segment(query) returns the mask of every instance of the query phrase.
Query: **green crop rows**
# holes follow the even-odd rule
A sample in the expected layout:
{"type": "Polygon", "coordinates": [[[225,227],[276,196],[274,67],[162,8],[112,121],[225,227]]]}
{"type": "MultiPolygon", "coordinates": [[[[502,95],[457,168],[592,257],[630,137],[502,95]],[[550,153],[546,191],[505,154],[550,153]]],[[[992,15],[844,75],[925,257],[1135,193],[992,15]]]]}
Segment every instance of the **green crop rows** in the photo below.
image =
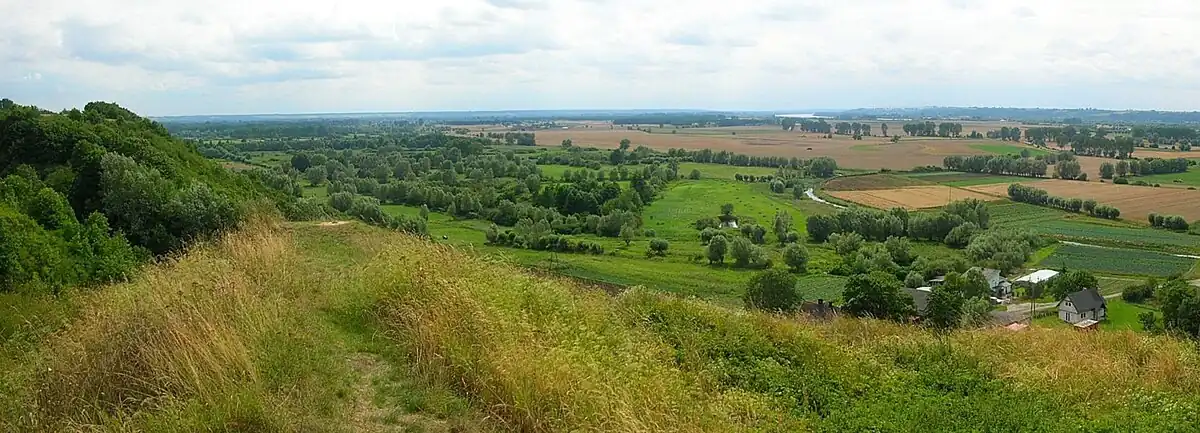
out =
{"type": "Polygon", "coordinates": [[[1149,251],[1112,248],[1105,248],[1070,245],[1062,245],[1052,255],[1041,261],[1039,265],[1046,268],[1061,269],[1079,269],[1097,272],[1117,274],[1168,276],[1177,273],[1186,273],[1197,260],[1149,251]]]}

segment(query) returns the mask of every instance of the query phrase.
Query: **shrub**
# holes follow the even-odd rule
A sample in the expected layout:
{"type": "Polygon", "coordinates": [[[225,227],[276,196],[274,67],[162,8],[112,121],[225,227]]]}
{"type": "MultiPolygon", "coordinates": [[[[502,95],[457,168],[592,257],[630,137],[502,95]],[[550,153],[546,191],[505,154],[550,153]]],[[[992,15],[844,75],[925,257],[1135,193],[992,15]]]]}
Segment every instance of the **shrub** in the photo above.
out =
{"type": "Polygon", "coordinates": [[[809,252],[805,246],[793,243],[783,249],[783,256],[784,262],[793,272],[802,273],[806,272],[809,259],[809,252]]]}
{"type": "Polygon", "coordinates": [[[667,251],[669,247],[669,242],[664,239],[652,239],[649,243],[649,253],[653,255],[660,256],[665,256],[667,251]]]}
{"type": "Polygon", "coordinates": [[[800,304],[802,300],[796,288],[796,278],[785,270],[779,269],[772,269],[758,273],[752,277],[747,285],[743,298],[745,305],[749,308],[771,311],[777,311],[784,312],[791,311],[800,304]]]}

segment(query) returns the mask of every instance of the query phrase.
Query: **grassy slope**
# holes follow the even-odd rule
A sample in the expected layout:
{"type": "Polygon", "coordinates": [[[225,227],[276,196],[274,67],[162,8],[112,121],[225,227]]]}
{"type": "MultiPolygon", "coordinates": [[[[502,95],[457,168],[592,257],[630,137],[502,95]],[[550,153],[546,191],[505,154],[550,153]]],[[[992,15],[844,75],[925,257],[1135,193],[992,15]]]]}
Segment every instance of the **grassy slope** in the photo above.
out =
{"type": "Polygon", "coordinates": [[[1019,334],[1002,330],[964,331],[939,336],[919,329],[882,322],[850,320],[814,323],[729,310],[708,304],[637,291],[614,297],[558,280],[533,277],[514,268],[420,240],[355,224],[330,227],[305,225],[281,232],[260,229],[234,236],[218,246],[198,249],[174,265],[159,267],[137,281],[75,298],[80,311],[68,326],[0,373],[0,383],[17,385],[0,397],[0,428],[21,431],[36,430],[20,409],[41,402],[33,416],[46,431],[95,424],[109,431],[381,431],[405,428],[418,431],[976,431],[984,424],[992,431],[1157,431],[1194,425],[1200,382],[1192,342],[1120,332],[1084,333],[1038,327],[1019,334]]]}

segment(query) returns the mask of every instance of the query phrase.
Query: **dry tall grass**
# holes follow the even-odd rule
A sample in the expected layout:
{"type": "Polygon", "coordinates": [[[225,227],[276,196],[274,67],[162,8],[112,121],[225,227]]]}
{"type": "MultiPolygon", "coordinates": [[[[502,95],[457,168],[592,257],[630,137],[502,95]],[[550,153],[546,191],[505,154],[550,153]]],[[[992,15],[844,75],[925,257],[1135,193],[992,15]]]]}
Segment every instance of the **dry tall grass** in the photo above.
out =
{"type": "Polygon", "coordinates": [[[81,317],[45,344],[35,363],[38,369],[28,390],[28,414],[20,421],[22,430],[142,429],[164,422],[180,423],[195,422],[211,427],[242,429],[287,429],[290,424],[304,422],[305,416],[292,417],[288,407],[305,397],[270,392],[273,358],[272,346],[303,339],[302,330],[295,329],[306,283],[299,254],[288,236],[268,222],[260,222],[214,243],[196,246],[169,264],[152,267],[132,282],[104,289],[83,302],[81,317]],[[175,414],[159,419],[147,415],[151,411],[175,414]],[[210,419],[214,414],[225,419],[210,419]]]}
{"type": "Polygon", "coordinates": [[[644,432],[679,431],[742,431],[756,428],[787,427],[764,400],[750,394],[715,392],[702,376],[674,368],[674,351],[652,335],[624,326],[611,300],[602,292],[586,292],[562,283],[538,279],[505,265],[469,257],[460,252],[412,239],[399,240],[368,269],[367,282],[390,294],[384,316],[395,325],[397,340],[412,346],[417,362],[430,381],[454,384],[512,430],[540,432],[565,431],[644,432]]]}
{"type": "Polygon", "coordinates": [[[294,236],[333,252],[299,248],[291,233],[262,221],[212,244],[197,247],[171,264],[153,267],[133,282],[106,288],[81,303],[82,316],[44,342],[18,372],[0,372],[0,384],[23,383],[18,396],[0,399],[26,405],[18,420],[0,418],[0,431],[351,431],[362,424],[343,392],[357,387],[338,337],[325,334],[330,322],[313,317],[335,304],[385,327],[390,342],[410,358],[422,386],[451,388],[505,431],[551,432],[564,431],[646,432],[653,431],[998,431],[1057,430],[1154,431],[1158,425],[1189,432],[1200,404],[1200,371],[1194,342],[1128,333],[1089,333],[1044,329],[1017,332],[985,330],[939,334],[888,322],[841,319],[826,323],[754,313],[637,290],[615,297],[560,280],[537,277],[516,268],[423,240],[356,224],[301,230],[294,236]]]}

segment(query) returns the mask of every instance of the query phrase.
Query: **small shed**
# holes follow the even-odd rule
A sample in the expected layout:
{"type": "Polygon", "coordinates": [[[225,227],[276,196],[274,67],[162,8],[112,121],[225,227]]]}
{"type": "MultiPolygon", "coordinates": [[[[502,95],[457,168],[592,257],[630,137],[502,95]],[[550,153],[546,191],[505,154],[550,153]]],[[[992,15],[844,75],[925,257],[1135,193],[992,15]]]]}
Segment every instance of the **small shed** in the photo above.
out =
{"type": "Polygon", "coordinates": [[[1098,329],[1100,322],[1093,320],[1083,320],[1078,322],[1073,325],[1076,330],[1083,331],[1093,331],[1098,329]]]}

